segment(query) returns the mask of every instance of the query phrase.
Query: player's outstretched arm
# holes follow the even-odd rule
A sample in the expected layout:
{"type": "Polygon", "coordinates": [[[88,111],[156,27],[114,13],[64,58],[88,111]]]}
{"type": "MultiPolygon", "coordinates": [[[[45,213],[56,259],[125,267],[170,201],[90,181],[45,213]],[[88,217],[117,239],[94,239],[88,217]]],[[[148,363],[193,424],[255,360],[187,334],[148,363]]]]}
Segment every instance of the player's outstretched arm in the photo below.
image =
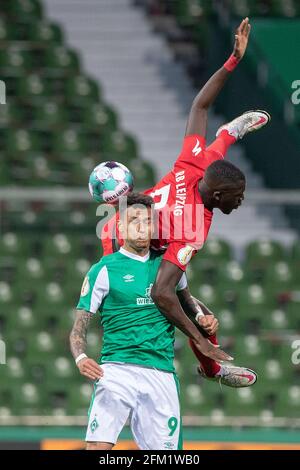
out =
{"type": "Polygon", "coordinates": [[[87,357],[86,353],[87,339],[87,334],[88,328],[90,321],[93,316],[94,315],[83,310],[77,310],[75,320],[69,337],[70,341],[70,346],[72,354],[76,362],[78,368],[81,374],[86,377],[92,380],[97,380],[103,376],[103,371],[96,361],[87,357]]]}
{"type": "Polygon", "coordinates": [[[155,283],[152,288],[151,293],[151,297],[161,312],[165,315],[168,320],[176,326],[195,342],[195,344],[199,351],[205,355],[217,361],[223,361],[232,360],[232,358],[220,349],[211,344],[200,332],[197,327],[184,312],[181,306],[175,290],[178,283],[182,275],[182,270],[177,266],[163,259],[160,266],[155,283]]]}
{"type": "Polygon", "coordinates": [[[197,326],[199,325],[206,335],[210,336],[216,334],[219,326],[219,322],[212,312],[208,309],[206,305],[199,300],[192,296],[188,286],[186,288],[176,292],[182,308],[186,314],[197,326]]]}
{"type": "Polygon", "coordinates": [[[192,105],[188,119],[185,135],[199,134],[206,137],[208,110],[215,100],[224,86],[231,73],[243,57],[246,51],[251,28],[248,18],[245,18],[236,30],[234,48],[232,54],[225,64],[210,78],[195,98],[192,105]]]}

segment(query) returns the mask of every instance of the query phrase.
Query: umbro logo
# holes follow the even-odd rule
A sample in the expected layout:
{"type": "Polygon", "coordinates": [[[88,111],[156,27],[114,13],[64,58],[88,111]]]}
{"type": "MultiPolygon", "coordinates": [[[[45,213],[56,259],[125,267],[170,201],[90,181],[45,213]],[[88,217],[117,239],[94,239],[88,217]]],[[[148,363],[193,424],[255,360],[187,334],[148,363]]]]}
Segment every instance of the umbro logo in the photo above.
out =
{"type": "Polygon", "coordinates": [[[198,155],[202,150],[201,146],[200,148],[200,143],[198,139],[197,138],[197,142],[193,150],[192,149],[192,153],[196,156],[198,156],[198,155]]]}
{"type": "Polygon", "coordinates": [[[127,282],[131,282],[135,280],[134,277],[134,275],[128,274],[124,276],[123,277],[124,281],[127,282]]]}

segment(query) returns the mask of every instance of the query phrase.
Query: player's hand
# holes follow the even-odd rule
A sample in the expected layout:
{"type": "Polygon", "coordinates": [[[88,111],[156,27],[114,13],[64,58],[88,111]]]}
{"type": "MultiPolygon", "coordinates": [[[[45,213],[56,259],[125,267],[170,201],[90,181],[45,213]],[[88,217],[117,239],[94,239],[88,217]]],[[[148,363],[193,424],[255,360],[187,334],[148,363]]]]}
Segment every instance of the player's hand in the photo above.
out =
{"type": "Polygon", "coordinates": [[[101,378],[104,374],[103,370],[99,365],[97,362],[92,359],[88,358],[83,358],[78,362],[77,366],[81,374],[91,380],[97,380],[101,378]]]}
{"type": "Polygon", "coordinates": [[[249,22],[249,18],[248,17],[243,20],[239,26],[236,31],[235,38],[235,42],[234,46],[233,55],[240,61],[243,57],[247,48],[248,42],[249,37],[251,29],[251,26],[249,22]]]}
{"type": "Polygon", "coordinates": [[[196,347],[201,353],[210,358],[218,362],[227,361],[232,361],[233,357],[230,356],[225,352],[217,346],[212,344],[208,339],[204,338],[199,341],[194,343],[196,347]]]}
{"type": "Polygon", "coordinates": [[[213,314],[209,314],[211,315],[205,315],[198,318],[198,322],[201,327],[209,336],[214,335],[217,331],[219,326],[219,322],[218,321],[213,314]]]}

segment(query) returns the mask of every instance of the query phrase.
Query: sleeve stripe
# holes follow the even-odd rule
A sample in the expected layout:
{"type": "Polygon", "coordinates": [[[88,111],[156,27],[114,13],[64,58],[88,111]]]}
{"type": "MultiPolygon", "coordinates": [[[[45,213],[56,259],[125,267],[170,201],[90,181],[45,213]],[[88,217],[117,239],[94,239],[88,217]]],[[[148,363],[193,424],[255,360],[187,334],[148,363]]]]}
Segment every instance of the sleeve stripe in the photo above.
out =
{"type": "Polygon", "coordinates": [[[183,273],[183,274],[177,285],[177,290],[180,291],[186,288],[188,284],[187,282],[187,278],[185,273],[183,273]]]}
{"type": "Polygon", "coordinates": [[[103,300],[107,295],[109,291],[109,280],[107,268],[108,267],[104,266],[103,267],[99,272],[95,281],[92,292],[90,302],[90,311],[95,314],[101,305],[103,300]]]}

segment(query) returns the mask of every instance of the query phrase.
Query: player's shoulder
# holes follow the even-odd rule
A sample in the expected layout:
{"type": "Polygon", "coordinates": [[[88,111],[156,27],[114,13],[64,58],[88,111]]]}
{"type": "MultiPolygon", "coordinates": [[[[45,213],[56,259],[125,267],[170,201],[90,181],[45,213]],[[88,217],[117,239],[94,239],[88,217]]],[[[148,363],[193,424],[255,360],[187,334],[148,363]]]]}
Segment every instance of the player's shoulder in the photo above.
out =
{"type": "Polygon", "coordinates": [[[116,263],[120,262],[120,255],[119,251],[116,251],[116,252],[102,256],[98,262],[95,265],[100,267],[100,269],[105,266],[109,266],[116,263]]]}

